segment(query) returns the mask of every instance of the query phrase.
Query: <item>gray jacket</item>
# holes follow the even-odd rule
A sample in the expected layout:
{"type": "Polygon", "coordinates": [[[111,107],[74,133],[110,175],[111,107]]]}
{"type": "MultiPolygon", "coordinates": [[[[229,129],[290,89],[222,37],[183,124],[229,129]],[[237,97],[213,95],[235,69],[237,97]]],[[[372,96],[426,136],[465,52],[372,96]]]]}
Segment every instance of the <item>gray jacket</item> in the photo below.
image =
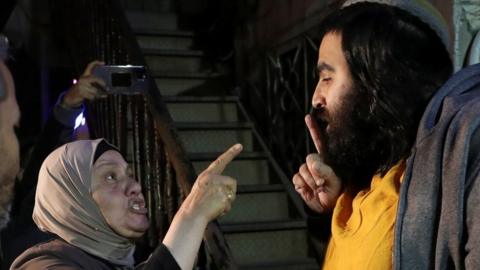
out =
{"type": "Polygon", "coordinates": [[[456,74],[437,92],[428,106],[421,121],[417,135],[417,140],[412,153],[407,162],[407,168],[401,188],[395,231],[394,254],[394,269],[480,269],[480,69],[480,65],[474,65],[464,69],[456,74]]]}

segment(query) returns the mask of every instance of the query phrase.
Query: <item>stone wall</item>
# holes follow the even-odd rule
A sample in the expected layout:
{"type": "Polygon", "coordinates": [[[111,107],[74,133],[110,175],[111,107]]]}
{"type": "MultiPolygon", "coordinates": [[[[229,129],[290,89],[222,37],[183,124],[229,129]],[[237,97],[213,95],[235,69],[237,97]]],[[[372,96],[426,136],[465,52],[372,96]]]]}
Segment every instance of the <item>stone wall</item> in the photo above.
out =
{"type": "Polygon", "coordinates": [[[476,35],[479,35],[480,25],[480,1],[476,0],[455,0],[453,7],[454,29],[455,33],[454,42],[454,61],[455,69],[457,70],[466,65],[480,62],[479,56],[469,61],[468,57],[469,57],[472,51],[480,50],[480,41],[476,48],[472,48],[472,43],[476,35]]]}

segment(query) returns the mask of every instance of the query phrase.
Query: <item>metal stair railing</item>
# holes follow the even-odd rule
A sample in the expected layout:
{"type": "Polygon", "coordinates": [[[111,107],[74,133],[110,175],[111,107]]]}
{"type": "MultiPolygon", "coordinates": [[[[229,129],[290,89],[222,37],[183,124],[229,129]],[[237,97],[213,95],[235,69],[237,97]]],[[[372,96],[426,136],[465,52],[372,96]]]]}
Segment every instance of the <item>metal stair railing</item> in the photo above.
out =
{"type": "MultiPolygon", "coordinates": [[[[239,1],[243,4],[244,13],[236,16],[244,19],[237,28],[236,39],[236,60],[240,68],[237,72],[237,77],[241,83],[239,88],[241,104],[245,113],[249,111],[249,116],[255,123],[257,136],[263,139],[264,148],[269,149],[269,159],[275,159],[271,162],[277,165],[273,167],[280,179],[300,216],[308,221],[302,201],[293,188],[291,178],[298,170],[308,153],[312,153],[315,149],[311,141],[310,136],[303,119],[310,111],[310,100],[316,85],[318,77],[316,66],[320,41],[320,23],[329,11],[339,8],[340,1],[325,1],[324,8],[317,13],[301,20],[295,25],[290,25],[290,30],[278,35],[275,39],[257,40],[257,46],[250,45],[255,38],[249,29],[255,29],[257,22],[261,28],[263,20],[272,23],[283,18],[276,17],[262,18],[262,22],[256,21],[257,17],[250,14],[256,14],[260,2],[239,1]]],[[[318,243],[309,242],[309,251],[315,254],[317,261],[322,262],[328,239],[321,239],[318,243]]],[[[311,241],[313,232],[306,228],[311,241]]],[[[270,10],[264,5],[262,10],[270,10]]],[[[326,218],[325,224],[329,224],[326,218]]]]}
{"type": "Polygon", "coordinates": [[[268,148],[279,163],[284,168],[283,173],[292,176],[305,161],[306,154],[313,151],[309,133],[303,120],[304,116],[309,113],[310,101],[317,80],[316,61],[318,54],[318,38],[305,33],[284,46],[278,46],[264,52],[259,70],[252,71],[262,75],[252,76],[241,89],[241,99],[247,110],[254,113],[250,117],[261,127],[258,131],[265,139],[268,148]]]}
{"type": "Polygon", "coordinates": [[[264,138],[275,157],[287,175],[292,176],[298,169],[300,164],[304,163],[306,154],[314,150],[311,143],[309,134],[304,123],[303,119],[309,112],[310,100],[317,81],[316,63],[318,56],[320,25],[324,17],[331,11],[340,7],[342,1],[324,1],[322,9],[309,15],[288,28],[282,34],[267,40],[256,40],[258,46],[253,46],[247,42],[252,43],[255,38],[249,29],[255,29],[257,23],[262,26],[262,22],[267,21],[273,23],[277,20],[284,20],[274,14],[263,14],[266,18],[257,19],[259,10],[271,10],[257,1],[239,1],[241,8],[238,12],[237,17],[242,18],[237,28],[236,39],[237,44],[236,51],[238,66],[237,77],[240,84],[241,100],[259,127],[259,132],[264,138]],[[254,54],[254,58],[249,56],[254,54]]]}
{"type": "MultiPolygon", "coordinates": [[[[127,95],[110,95],[106,99],[94,101],[87,106],[87,121],[94,137],[104,137],[119,147],[122,152],[127,154],[127,160],[133,164],[135,176],[141,182],[149,207],[149,216],[152,226],[147,235],[149,247],[155,247],[165,234],[176,211],[193,184],[196,176],[192,165],[188,158],[184,147],[178,136],[171,117],[153,80],[149,76],[147,91],[141,94],[127,95]]],[[[67,39],[67,44],[76,70],[80,72],[89,62],[95,59],[103,60],[107,65],[146,65],[145,61],[118,0],[79,0],[77,1],[55,1],[53,16],[57,19],[57,25],[67,39]]],[[[219,229],[218,223],[214,221],[209,224],[204,235],[204,244],[207,262],[203,262],[200,254],[198,266],[210,269],[237,269],[229,248],[222,233],[219,229]]]]}

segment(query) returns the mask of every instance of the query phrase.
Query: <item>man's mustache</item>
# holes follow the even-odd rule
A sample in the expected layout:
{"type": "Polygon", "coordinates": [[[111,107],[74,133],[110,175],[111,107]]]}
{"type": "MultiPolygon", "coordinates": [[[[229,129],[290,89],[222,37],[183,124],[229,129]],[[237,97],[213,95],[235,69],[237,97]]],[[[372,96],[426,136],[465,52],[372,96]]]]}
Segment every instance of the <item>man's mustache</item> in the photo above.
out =
{"type": "Polygon", "coordinates": [[[324,132],[325,129],[328,124],[328,116],[326,111],[324,107],[318,108],[316,108],[312,107],[309,114],[310,114],[311,118],[315,121],[321,132],[324,132]]]}

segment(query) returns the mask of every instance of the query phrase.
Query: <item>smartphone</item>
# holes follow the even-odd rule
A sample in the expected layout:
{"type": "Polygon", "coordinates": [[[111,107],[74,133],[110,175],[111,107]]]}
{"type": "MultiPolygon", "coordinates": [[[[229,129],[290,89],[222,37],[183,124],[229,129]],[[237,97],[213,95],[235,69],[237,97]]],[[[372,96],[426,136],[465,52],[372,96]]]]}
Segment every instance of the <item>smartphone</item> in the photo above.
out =
{"type": "Polygon", "coordinates": [[[105,89],[108,94],[133,94],[142,93],[147,91],[147,81],[148,77],[145,66],[119,65],[104,65],[102,66],[96,66],[92,71],[92,75],[100,78],[104,80],[106,84],[105,89]]]}

